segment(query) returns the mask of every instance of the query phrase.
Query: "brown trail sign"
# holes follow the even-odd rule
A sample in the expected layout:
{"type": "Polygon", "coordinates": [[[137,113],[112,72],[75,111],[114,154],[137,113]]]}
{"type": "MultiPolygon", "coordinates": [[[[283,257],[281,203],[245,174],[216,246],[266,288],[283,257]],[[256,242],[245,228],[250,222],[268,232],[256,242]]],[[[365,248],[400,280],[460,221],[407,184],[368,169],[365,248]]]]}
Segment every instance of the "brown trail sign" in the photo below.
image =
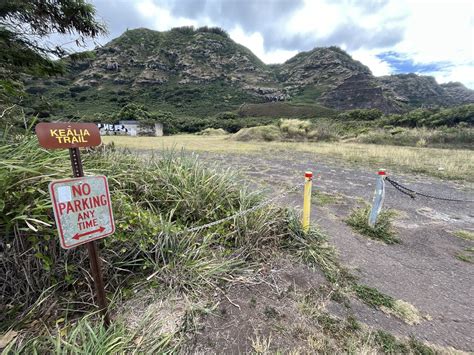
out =
{"type": "Polygon", "coordinates": [[[95,285],[97,300],[100,309],[104,317],[104,322],[107,327],[111,323],[107,311],[107,303],[102,275],[98,248],[95,240],[112,234],[115,230],[110,202],[109,190],[105,176],[92,177],[84,178],[83,168],[79,148],[97,146],[101,144],[101,139],[98,127],[92,123],[39,123],[35,129],[40,145],[48,149],[69,149],[73,176],[80,179],[73,179],[54,181],[50,184],[50,191],[53,202],[56,221],[60,235],[61,245],[65,248],[70,248],[84,243],[88,250],[91,270],[95,285]]]}
{"type": "Polygon", "coordinates": [[[92,123],[40,123],[36,125],[35,129],[40,145],[48,149],[58,149],[73,148],[97,146],[101,144],[101,140],[99,130],[96,124],[92,123]]]}

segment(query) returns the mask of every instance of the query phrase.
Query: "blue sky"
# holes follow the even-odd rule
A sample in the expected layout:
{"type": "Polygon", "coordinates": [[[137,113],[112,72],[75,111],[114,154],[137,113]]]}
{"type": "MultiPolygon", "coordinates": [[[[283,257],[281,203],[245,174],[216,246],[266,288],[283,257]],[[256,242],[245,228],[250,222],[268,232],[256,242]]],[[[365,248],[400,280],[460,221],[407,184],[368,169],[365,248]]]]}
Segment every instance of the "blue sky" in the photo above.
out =
{"type": "Polygon", "coordinates": [[[415,73],[425,75],[449,69],[453,66],[447,61],[441,62],[421,63],[417,63],[412,59],[404,56],[396,52],[392,51],[388,51],[377,54],[376,57],[385,62],[390,66],[393,74],[408,73],[415,73]]]}
{"type": "Polygon", "coordinates": [[[197,26],[218,26],[225,29],[235,41],[249,48],[266,63],[281,63],[298,53],[319,46],[336,45],[346,50],[356,59],[367,65],[375,75],[384,75],[411,72],[434,76],[438,82],[459,81],[474,90],[474,1],[470,0],[261,0],[90,0],[96,7],[98,16],[109,26],[110,36],[99,40],[102,44],[119,35],[129,28],[145,27],[162,31],[178,26],[190,25],[197,26]]]}

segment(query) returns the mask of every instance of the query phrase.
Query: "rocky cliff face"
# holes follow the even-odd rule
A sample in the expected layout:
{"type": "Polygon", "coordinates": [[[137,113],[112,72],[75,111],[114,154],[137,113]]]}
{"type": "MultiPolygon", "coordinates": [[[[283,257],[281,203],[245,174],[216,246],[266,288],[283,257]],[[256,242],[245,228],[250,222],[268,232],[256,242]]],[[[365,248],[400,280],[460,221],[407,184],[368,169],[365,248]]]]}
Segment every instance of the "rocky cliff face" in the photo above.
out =
{"type": "Polygon", "coordinates": [[[301,53],[280,65],[265,65],[248,49],[234,42],[222,31],[206,28],[195,30],[191,28],[178,28],[163,33],[146,29],[131,30],[92,52],[91,58],[71,65],[68,77],[31,85],[36,92],[43,92],[50,98],[67,101],[65,112],[113,112],[128,102],[140,102],[156,108],[175,109],[204,115],[210,112],[233,109],[244,103],[260,103],[272,101],[284,101],[308,104],[317,104],[336,109],[378,108],[385,112],[397,112],[424,105],[448,106],[474,102],[474,92],[457,83],[438,85],[433,78],[412,74],[375,77],[365,65],[352,59],[347,53],[336,47],[320,48],[301,53]]]}
{"type": "Polygon", "coordinates": [[[158,32],[146,29],[139,29],[125,32],[122,36],[112,41],[102,48],[96,49],[96,59],[92,61],[90,67],[78,74],[74,84],[79,85],[99,86],[110,84],[128,85],[133,89],[140,90],[140,88],[157,86],[171,83],[185,86],[189,84],[205,85],[217,81],[224,81],[230,85],[234,84],[242,89],[263,97],[273,93],[277,95],[281,94],[280,85],[276,84],[273,72],[246,48],[237,44],[225,35],[208,32],[197,32],[187,28],[173,30],[166,32],[158,32]]]}
{"type": "Polygon", "coordinates": [[[309,52],[300,53],[277,68],[278,78],[283,81],[286,89],[292,92],[293,96],[303,95],[307,96],[307,101],[316,101],[328,107],[339,109],[370,108],[378,108],[386,112],[400,111],[399,103],[390,95],[385,94],[380,82],[374,77],[368,67],[359,62],[352,59],[347,53],[336,47],[328,48],[317,48],[309,52]]]}
{"type": "Polygon", "coordinates": [[[450,106],[470,103],[474,102],[474,91],[468,89],[460,83],[451,83],[439,85],[433,77],[427,76],[421,76],[414,74],[397,74],[399,75],[383,76],[378,78],[385,90],[395,93],[397,100],[410,107],[450,106]]]}

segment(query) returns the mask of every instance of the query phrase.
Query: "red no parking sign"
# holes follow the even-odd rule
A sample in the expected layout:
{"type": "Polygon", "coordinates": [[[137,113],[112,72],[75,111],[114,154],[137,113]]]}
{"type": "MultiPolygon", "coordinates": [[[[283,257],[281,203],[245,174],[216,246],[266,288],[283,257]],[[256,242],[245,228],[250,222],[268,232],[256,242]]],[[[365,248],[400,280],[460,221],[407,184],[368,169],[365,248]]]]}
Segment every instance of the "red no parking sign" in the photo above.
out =
{"type": "Polygon", "coordinates": [[[62,247],[68,249],[98,239],[103,238],[114,233],[115,228],[113,217],[107,180],[106,176],[94,176],[52,181],[49,186],[56,221],[62,247]]]}

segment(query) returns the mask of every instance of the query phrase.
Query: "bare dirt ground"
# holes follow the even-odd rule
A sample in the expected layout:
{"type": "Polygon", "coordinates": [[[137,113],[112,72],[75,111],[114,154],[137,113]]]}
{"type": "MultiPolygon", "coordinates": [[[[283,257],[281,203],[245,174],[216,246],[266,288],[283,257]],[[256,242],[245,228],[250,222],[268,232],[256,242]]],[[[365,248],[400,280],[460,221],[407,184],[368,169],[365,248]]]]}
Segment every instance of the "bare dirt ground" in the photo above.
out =
{"type": "MultiPolygon", "coordinates": [[[[412,335],[422,341],[467,351],[474,351],[474,264],[456,259],[456,254],[473,246],[473,242],[456,237],[452,233],[459,230],[474,231],[474,204],[470,203],[440,201],[418,197],[414,200],[402,194],[387,184],[386,189],[385,207],[399,211],[395,224],[400,244],[390,245],[368,239],[352,231],[344,221],[353,208],[372,200],[376,173],[341,161],[322,159],[312,154],[290,153],[277,156],[263,155],[200,154],[200,159],[223,168],[239,169],[244,179],[258,186],[270,187],[273,195],[302,182],[304,171],[311,170],[315,175],[313,189],[338,197],[323,204],[313,203],[312,221],[322,229],[337,249],[342,263],[358,276],[361,282],[397,299],[409,302],[419,310],[424,318],[419,324],[411,325],[355,300],[346,308],[332,301],[326,307],[330,313],[340,317],[354,316],[361,322],[375,329],[383,329],[403,337],[412,335]]],[[[244,289],[230,290],[220,305],[220,315],[209,317],[205,321],[203,331],[194,341],[205,352],[217,351],[238,353],[255,349],[255,335],[266,328],[265,334],[275,334],[275,321],[252,324],[251,315],[261,312],[263,318],[273,312],[252,305],[255,297],[264,304],[273,304],[287,310],[273,314],[277,320],[279,314],[295,314],[284,304],[285,300],[270,292],[263,292],[264,284],[244,289]],[[276,299],[265,301],[265,296],[276,299]],[[218,339],[228,339],[225,343],[218,339]]],[[[466,183],[442,181],[435,178],[410,174],[391,174],[392,178],[416,190],[435,195],[470,200],[474,199],[472,184],[466,183]]],[[[324,282],[319,274],[310,275],[306,272],[295,271],[296,265],[289,274],[284,268],[271,267],[272,272],[282,278],[288,277],[304,291],[324,282]]],[[[280,203],[297,207],[302,206],[302,193],[294,193],[280,203]]],[[[272,337],[285,348],[283,333],[272,337]]],[[[298,323],[293,318],[289,322],[298,323]]]]}

